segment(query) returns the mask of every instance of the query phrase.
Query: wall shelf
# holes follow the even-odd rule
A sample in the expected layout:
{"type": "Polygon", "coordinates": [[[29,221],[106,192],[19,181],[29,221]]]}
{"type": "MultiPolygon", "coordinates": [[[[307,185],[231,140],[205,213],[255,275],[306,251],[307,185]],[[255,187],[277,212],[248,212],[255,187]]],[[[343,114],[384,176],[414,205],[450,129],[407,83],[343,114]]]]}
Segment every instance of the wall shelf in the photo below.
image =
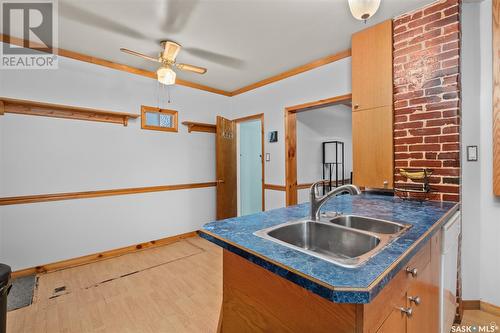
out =
{"type": "Polygon", "coordinates": [[[89,121],[104,122],[120,124],[124,126],[128,126],[128,120],[138,118],[139,114],[134,114],[117,112],[95,109],[71,106],[32,101],[15,99],[0,97],[0,115],[7,113],[22,114],[29,115],[50,117],[82,120],[89,121]]]}
{"type": "Polygon", "coordinates": [[[188,131],[189,133],[194,132],[201,132],[216,133],[216,125],[214,124],[202,123],[189,121],[185,121],[181,123],[188,127],[188,131]]]}

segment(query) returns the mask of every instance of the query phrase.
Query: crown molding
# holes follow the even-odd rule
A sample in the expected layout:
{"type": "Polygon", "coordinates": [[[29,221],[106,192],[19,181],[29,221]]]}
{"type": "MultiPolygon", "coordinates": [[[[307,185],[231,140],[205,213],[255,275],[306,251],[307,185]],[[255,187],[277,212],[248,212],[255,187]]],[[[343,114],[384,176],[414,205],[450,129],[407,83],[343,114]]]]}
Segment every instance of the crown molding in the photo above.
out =
{"type": "Polygon", "coordinates": [[[322,58],[321,58],[300,66],[265,79],[257,82],[238,89],[231,92],[231,96],[235,96],[261,87],[284,79],[316,68],[351,56],[351,48],[322,58]]]}
{"type": "MultiPolygon", "coordinates": [[[[156,80],[156,73],[154,72],[145,70],[122,64],[103,59],[72,51],[59,48],[57,50],[57,55],[60,56],[89,63],[122,71],[154,79],[156,80]]],[[[200,84],[180,79],[176,79],[176,84],[192,88],[210,92],[226,96],[231,96],[230,92],[200,84]]],[[[0,36],[0,41],[6,43],[13,45],[24,47],[28,42],[22,39],[2,34],[0,36]]]]}
{"type": "MultiPolygon", "coordinates": [[[[342,59],[351,56],[351,48],[343,51],[321,58],[270,77],[265,79],[232,91],[223,90],[181,79],[176,79],[176,84],[229,97],[235,96],[261,87],[290,77],[316,68],[342,59]]],[[[60,56],[80,61],[89,63],[146,77],[156,80],[156,73],[138,68],[119,63],[64,49],[58,48],[56,53],[60,56]]],[[[4,34],[0,34],[0,42],[8,43],[22,47],[29,42],[18,37],[12,37],[4,34]]]]}

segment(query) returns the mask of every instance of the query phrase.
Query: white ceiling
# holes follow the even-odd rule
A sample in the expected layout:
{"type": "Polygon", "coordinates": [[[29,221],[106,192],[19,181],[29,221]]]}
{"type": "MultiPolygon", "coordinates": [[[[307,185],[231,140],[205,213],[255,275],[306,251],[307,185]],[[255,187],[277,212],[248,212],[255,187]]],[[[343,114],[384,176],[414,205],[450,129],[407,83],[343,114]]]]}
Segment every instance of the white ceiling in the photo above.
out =
{"type": "Polygon", "coordinates": [[[379,11],[366,25],[351,16],[346,0],[106,0],[59,0],[59,47],[149,70],[155,70],[159,65],[120,52],[118,48],[123,47],[154,56],[159,52],[159,40],[172,39],[185,47],[176,60],[208,68],[208,72],[204,75],[181,73],[180,78],[225,90],[231,91],[311,61],[349,48],[351,34],[366,27],[432,2],[432,0],[382,0],[379,11]]]}

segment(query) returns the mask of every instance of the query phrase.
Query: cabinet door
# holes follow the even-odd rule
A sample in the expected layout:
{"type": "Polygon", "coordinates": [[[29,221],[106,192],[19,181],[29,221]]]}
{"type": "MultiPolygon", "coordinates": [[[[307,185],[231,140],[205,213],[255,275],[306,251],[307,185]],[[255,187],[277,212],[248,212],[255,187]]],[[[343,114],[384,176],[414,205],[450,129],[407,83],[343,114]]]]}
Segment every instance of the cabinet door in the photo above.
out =
{"type": "Polygon", "coordinates": [[[392,52],[393,48],[392,35],[392,20],[388,20],[379,24],[356,33],[352,37],[352,100],[353,110],[363,110],[392,105],[393,97],[393,81],[392,52]]]}
{"type": "Polygon", "coordinates": [[[353,155],[353,183],[359,186],[374,188],[393,188],[393,117],[392,106],[388,106],[368,110],[354,111],[352,117],[353,155]]]}
{"type": "MultiPolygon", "coordinates": [[[[406,332],[406,315],[399,309],[395,308],[384,322],[380,328],[378,329],[377,333],[402,333],[406,332]]],[[[420,332],[425,332],[424,330],[420,332]]]]}
{"type": "Polygon", "coordinates": [[[408,302],[408,306],[412,308],[412,316],[408,318],[407,329],[407,333],[418,333],[422,332],[439,333],[439,294],[440,250],[441,236],[439,231],[431,240],[431,260],[424,268],[419,270],[417,276],[412,278],[407,291],[408,302]]]}

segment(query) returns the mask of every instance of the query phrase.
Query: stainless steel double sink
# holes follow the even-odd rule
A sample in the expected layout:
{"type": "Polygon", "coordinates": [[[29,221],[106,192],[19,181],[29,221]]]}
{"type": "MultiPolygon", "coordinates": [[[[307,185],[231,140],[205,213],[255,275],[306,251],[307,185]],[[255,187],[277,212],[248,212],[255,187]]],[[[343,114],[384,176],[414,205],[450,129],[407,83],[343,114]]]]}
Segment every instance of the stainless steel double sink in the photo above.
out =
{"type": "Polygon", "coordinates": [[[405,232],[411,226],[399,223],[354,215],[341,215],[331,218],[322,218],[318,221],[303,220],[288,222],[272,227],[256,231],[255,235],[341,266],[352,268],[360,266],[370,258],[382,250],[385,246],[405,232]]]}

